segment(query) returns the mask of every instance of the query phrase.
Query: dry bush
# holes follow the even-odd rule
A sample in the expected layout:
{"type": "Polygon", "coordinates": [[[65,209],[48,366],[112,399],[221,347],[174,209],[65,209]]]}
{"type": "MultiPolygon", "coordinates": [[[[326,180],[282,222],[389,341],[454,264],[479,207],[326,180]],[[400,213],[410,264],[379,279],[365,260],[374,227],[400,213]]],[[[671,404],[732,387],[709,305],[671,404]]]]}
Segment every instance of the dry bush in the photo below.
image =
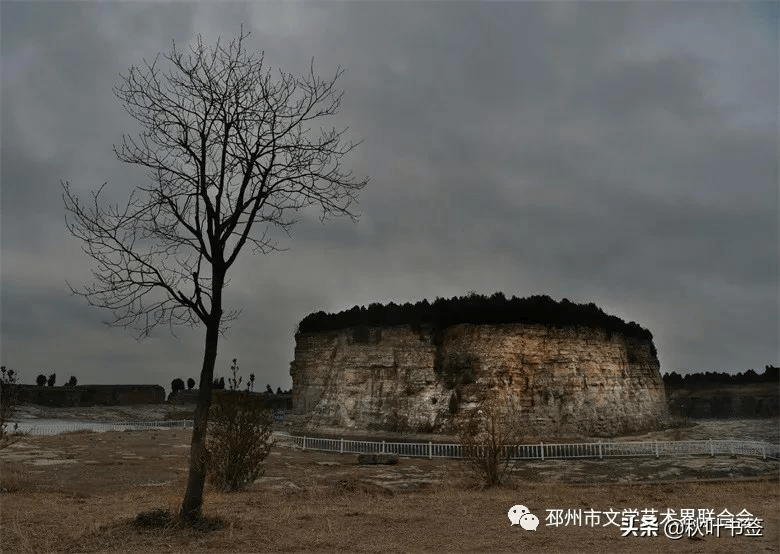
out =
{"type": "Polygon", "coordinates": [[[6,366],[0,366],[0,449],[4,448],[18,441],[24,434],[18,431],[18,424],[11,425],[11,420],[16,411],[17,403],[17,377],[13,369],[7,369],[6,366]]]}
{"type": "Polygon", "coordinates": [[[505,392],[494,392],[485,398],[475,407],[465,412],[458,423],[458,440],[462,447],[464,457],[483,481],[484,486],[489,487],[500,485],[504,480],[510,467],[511,459],[509,446],[519,445],[524,434],[520,418],[520,407],[517,398],[505,392]]]}
{"type": "Polygon", "coordinates": [[[251,390],[254,380],[253,374],[245,390],[239,390],[241,378],[237,377],[238,367],[234,358],[232,367],[233,377],[229,379],[230,390],[217,392],[214,397],[209,418],[208,441],[210,482],[219,489],[226,492],[239,490],[252,483],[264,473],[264,461],[273,445],[272,432],[273,419],[272,412],[263,405],[259,398],[252,395],[251,390]]]}

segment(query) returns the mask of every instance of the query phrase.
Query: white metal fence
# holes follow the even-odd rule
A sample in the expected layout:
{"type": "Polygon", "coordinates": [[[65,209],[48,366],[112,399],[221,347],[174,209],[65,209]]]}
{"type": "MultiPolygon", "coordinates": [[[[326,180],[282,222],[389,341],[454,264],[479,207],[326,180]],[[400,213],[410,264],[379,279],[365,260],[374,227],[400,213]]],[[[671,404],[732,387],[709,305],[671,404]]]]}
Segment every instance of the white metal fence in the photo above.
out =
{"type": "MultiPolygon", "coordinates": [[[[764,459],[780,459],[780,445],[759,441],[729,440],[689,440],[685,441],[642,441],[630,442],[604,441],[581,443],[545,443],[517,445],[503,447],[511,459],[557,459],[623,457],[637,456],[672,457],[688,455],[736,455],[760,457],[764,459]]],[[[359,440],[296,436],[275,431],[274,435],[278,445],[313,450],[344,453],[387,453],[405,457],[462,459],[464,455],[463,445],[426,442],[363,441],[359,440]]],[[[115,431],[176,428],[185,429],[192,428],[193,420],[105,422],[79,421],[36,425],[35,420],[19,423],[19,431],[34,435],[50,435],[62,433],[84,431],[115,431]]]]}
{"type": "MultiPolygon", "coordinates": [[[[675,457],[685,455],[740,455],[776,459],[780,459],[780,446],[760,441],[720,440],[692,440],[686,441],[595,442],[581,443],[545,443],[505,446],[505,452],[512,459],[557,459],[623,457],[634,456],[675,457]]],[[[297,436],[276,432],[277,444],[305,449],[344,453],[387,453],[405,457],[450,458],[462,459],[464,455],[463,445],[457,444],[368,441],[297,436]]]]}

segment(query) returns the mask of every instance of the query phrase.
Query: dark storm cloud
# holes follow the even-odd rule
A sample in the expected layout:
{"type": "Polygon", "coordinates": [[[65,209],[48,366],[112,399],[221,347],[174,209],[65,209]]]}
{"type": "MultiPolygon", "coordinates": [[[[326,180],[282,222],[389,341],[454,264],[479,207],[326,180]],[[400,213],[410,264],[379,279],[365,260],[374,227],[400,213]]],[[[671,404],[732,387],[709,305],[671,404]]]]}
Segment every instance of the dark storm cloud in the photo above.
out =
{"type": "Polygon", "coordinates": [[[740,370],[778,362],[778,141],[778,46],[764,11],[735,4],[641,3],[423,3],[374,2],[266,3],[251,4],[9,3],[2,6],[2,361],[33,375],[42,367],[78,367],[80,383],[144,380],[166,384],[175,376],[196,376],[200,366],[201,330],[177,330],[178,339],[161,332],[139,344],[126,331],[105,329],[99,322],[110,317],[69,295],[65,282],[87,282],[90,268],[77,243],[64,234],[60,179],[68,179],[82,194],[108,180],[109,197],[120,201],[145,175],[116,161],[110,147],[137,130],[110,92],[120,72],[202,32],[206,42],[235,35],[242,23],[270,66],[305,72],[313,56],[318,71],[327,76],[343,65],[344,109],[331,124],[350,127],[353,138],[365,141],[346,161],[356,174],[373,178],[360,197],[360,223],[339,220],[320,223],[315,209],[302,212],[290,238],[278,235],[287,252],[243,258],[233,272],[225,300],[243,313],[220,344],[218,368],[227,368],[233,356],[264,383],[287,388],[295,325],[308,312],[393,300],[399,302],[477,291],[525,295],[538,293],[600,304],[607,311],[648,326],[655,335],[663,370],[740,370]]]}

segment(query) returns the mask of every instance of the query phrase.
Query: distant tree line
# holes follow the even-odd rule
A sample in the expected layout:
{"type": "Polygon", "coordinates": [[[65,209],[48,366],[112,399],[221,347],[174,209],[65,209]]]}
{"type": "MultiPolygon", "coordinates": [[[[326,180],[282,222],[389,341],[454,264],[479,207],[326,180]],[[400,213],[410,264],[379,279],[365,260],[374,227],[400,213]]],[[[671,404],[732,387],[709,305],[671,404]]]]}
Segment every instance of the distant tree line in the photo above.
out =
{"type": "MultiPolygon", "coordinates": [[[[259,394],[264,394],[271,395],[275,394],[279,395],[284,394],[292,394],[292,389],[285,390],[281,389],[282,388],[278,386],[275,393],[269,383],[266,386],[265,392],[259,394]]],[[[226,387],[224,377],[218,378],[220,379],[215,379],[212,386],[214,390],[225,390],[226,387]]],[[[254,376],[250,373],[250,377],[254,376]]]]}
{"type": "Polygon", "coordinates": [[[373,303],[367,307],[359,306],[333,314],[320,311],[306,315],[298,325],[297,333],[304,333],[340,329],[359,326],[388,327],[397,325],[430,326],[441,329],[461,323],[485,324],[530,323],[561,327],[582,326],[604,329],[609,333],[621,334],[626,337],[652,340],[652,333],[633,321],[627,323],[617,316],[609,315],[593,303],[580,304],[564,299],[558,302],[546,295],[537,295],[524,298],[512,297],[508,300],[501,291],[488,296],[473,293],[448,299],[438,298],[431,304],[427,299],[414,303],[396,304],[392,302],[386,305],[373,303]]]}
{"type": "MultiPolygon", "coordinates": [[[[43,374],[39,374],[36,379],[36,385],[42,387],[47,385],[50,387],[54,387],[56,380],[56,373],[52,373],[47,377],[43,374]]],[[[77,386],[77,379],[75,376],[71,376],[70,379],[62,386],[73,387],[77,386]]]]}
{"type": "MultiPolygon", "coordinates": [[[[181,378],[174,378],[171,383],[171,392],[168,397],[170,401],[178,392],[185,390],[185,381],[181,378]]],[[[212,388],[215,390],[225,390],[226,388],[225,377],[221,377],[217,379],[215,378],[212,384],[212,388]]],[[[284,391],[278,386],[275,393],[269,384],[267,384],[265,394],[269,394],[271,395],[290,394],[293,390],[284,391]]],[[[193,378],[188,378],[186,382],[187,390],[194,390],[196,382],[193,378]]],[[[248,384],[249,388],[253,388],[255,380],[255,375],[250,373],[248,384]]],[[[236,359],[233,359],[234,367],[236,363],[236,359]]]]}
{"type": "Polygon", "coordinates": [[[771,382],[780,383],[780,368],[770,365],[766,365],[764,373],[758,374],[754,369],[748,369],[747,371],[734,374],[723,372],[709,372],[688,374],[684,376],[674,372],[664,374],[663,379],[666,386],[673,387],[690,387],[714,385],[734,385],[771,382]]]}
{"type": "MultiPolygon", "coordinates": [[[[56,373],[51,373],[48,377],[44,374],[39,374],[36,378],[36,383],[40,388],[45,386],[54,387],[57,379],[56,373]]],[[[171,383],[171,392],[168,398],[171,399],[177,392],[185,390],[185,381],[181,378],[174,378],[171,383]]],[[[282,389],[278,386],[275,393],[269,384],[267,384],[265,394],[291,394],[293,389],[285,390],[282,389]]],[[[214,379],[213,386],[214,389],[226,389],[224,376],[218,379],[214,379]]],[[[69,380],[61,386],[68,387],[76,387],[78,381],[75,376],[70,376],[69,380]]],[[[187,390],[195,390],[196,380],[190,377],[186,381],[186,386],[187,390]]],[[[250,382],[254,383],[254,374],[250,374],[250,382]]],[[[14,375],[13,369],[9,371],[14,375]]]]}

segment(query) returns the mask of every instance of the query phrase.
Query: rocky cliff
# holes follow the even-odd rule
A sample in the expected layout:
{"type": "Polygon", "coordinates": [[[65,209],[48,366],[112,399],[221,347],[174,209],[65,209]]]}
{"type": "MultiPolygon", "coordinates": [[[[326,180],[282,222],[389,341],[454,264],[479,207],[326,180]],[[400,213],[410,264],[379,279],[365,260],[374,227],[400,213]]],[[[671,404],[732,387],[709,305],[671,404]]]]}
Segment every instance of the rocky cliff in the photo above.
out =
{"type": "Polygon", "coordinates": [[[409,432],[449,432],[454,416],[495,390],[511,390],[521,399],[521,413],[533,435],[588,435],[607,436],[655,427],[667,414],[664,387],[652,341],[582,326],[558,327],[535,324],[458,324],[442,329],[404,325],[392,327],[361,327],[297,334],[294,360],[291,364],[294,412],[308,415],[309,426],[409,432]]]}

